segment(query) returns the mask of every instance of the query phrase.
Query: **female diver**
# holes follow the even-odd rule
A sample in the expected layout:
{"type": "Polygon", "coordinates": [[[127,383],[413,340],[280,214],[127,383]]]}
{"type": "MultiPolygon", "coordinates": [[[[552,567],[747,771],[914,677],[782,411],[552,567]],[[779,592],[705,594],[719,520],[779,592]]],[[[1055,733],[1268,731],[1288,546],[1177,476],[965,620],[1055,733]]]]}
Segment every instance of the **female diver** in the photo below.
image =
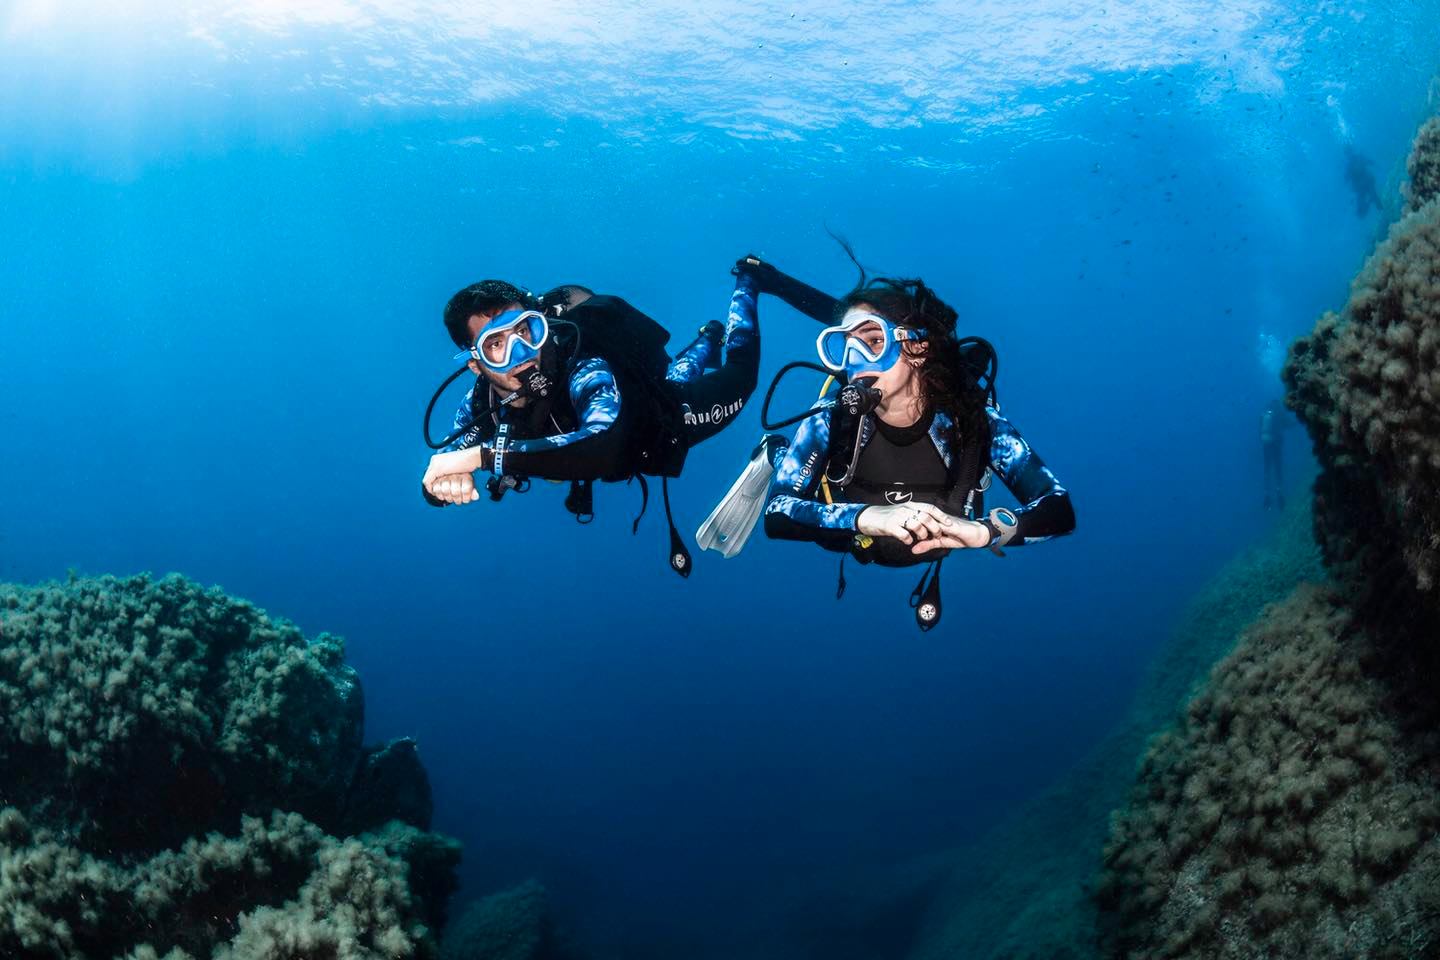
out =
{"type": "Polygon", "coordinates": [[[865,563],[898,566],[931,563],[910,601],[922,630],[939,622],[939,562],[954,549],[1013,547],[1071,533],[1076,521],[1068,492],[1000,410],[994,396],[995,353],[982,339],[956,337],[957,314],[920,280],[861,279],[860,286],[837,301],[752,258],[748,264],[763,292],[778,296],[800,311],[829,324],[816,339],[822,366],[841,384],[804,416],[782,457],[776,437],[766,444],[765,458],[777,466],[764,505],[765,531],[772,538],[812,541],[865,563]],[[993,476],[998,476],[1021,506],[984,511],[983,498],[993,476]]]}

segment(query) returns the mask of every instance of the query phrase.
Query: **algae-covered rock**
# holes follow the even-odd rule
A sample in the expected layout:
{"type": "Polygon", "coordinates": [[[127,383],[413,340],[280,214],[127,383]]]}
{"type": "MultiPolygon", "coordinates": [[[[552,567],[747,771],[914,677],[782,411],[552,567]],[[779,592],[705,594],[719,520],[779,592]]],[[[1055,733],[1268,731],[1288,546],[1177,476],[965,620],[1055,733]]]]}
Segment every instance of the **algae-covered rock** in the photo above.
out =
{"type": "Polygon", "coordinates": [[[1284,373],[1290,392],[1286,401],[1309,428],[1322,472],[1316,488],[1316,533],[1329,563],[1353,582],[1368,589],[1387,589],[1398,558],[1415,588],[1433,594],[1440,569],[1440,383],[1440,202],[1437,198],[1399,220],[1364,266],[1343,311],[1324,315],[1311,334],[1294,342],[1284,373]]]}
{"type": "Polygon", "coordinates": [[[1261,956],[1281,958],[1415,957],[1440,933],[1440,787],[1440,712],[1415,670],[1434,668],[1433,652],[1391,647],[1370,634],[1329,587],[1306,586],[1264,614],[1190,704],[1184,722],[1150,742],[1129,805],[1114,818],[1100,900],[1111,913],[1110,950],[1118,956],[1261,956]]]}
{"type": "Polygon", "coordinates": [[[1100,955],[1096,942],[1096,908],[1092,896],[1100,850],[1106,841],[1110,812],[1124,803],[1135,779],[1135,762],[1151,734],[1183,717],[1188,699],[1203,685],[1213,666],[1232,651],[1242,632],[1275,596],[1284,596],[1302,582],[1322,579],[1324,573],[1312,536],[1308,504],[1296,498],[1262,541],[1244,550],[1215,575],[1189,603],[1173,633],[1157,653],[1123,723],[1058,782],[1018,810],[1008,822],[954,853],[949,878],[934,898],[906,960],[1093,960],[1100,955]]]}
{"type": "Polygon", "coordinates": [[[1406,213],[1415,210],[1440,196],[1440,118],[1431,118],[1420,129],[1407,162],[1408,182],[1405,189],[1406,213]]]}
{"type": "Polygon", "coordinates": [[[1440,703],[1433,679],[1440,674],[1440,593],[1440,372],[1440,198],[1423,196],[1433,188],[1431,163],[1440,129],[1433,121],[1422,130],[1411,164],[1413,208],[1393,228],[1365,265],[1342,312],[1326,314],[1293,348],[1285,372],[1289,403],[1309,429],[1321,470],[1314,487],[1315,532],[1332,580],[1301,588],[1263,613],[1190,703],[1185,718],[1150,742],[1127,805],[1114,816],[1100,889],[1105,953],[1121,957],[1261,957],[1311,960],[1433,957],[1440,946],[1440,703]]]}
{"type": "Polygon", "coordinates": [[[394,819],[428,829],[433,812],[433,802],[429,781],[419,757],[417,744],[412,738],[397,738],[382,745],[366,748],[351,783],[343,822],[354,829],[394,819]]]}
{"type": "Polygon", "coordinates": [[[441,960],[564,960],[571,956],[563,947],[555,929],[546,890],[539,882],[533,880],[475,901],[445,931],[441,960]]]}
{"type": "Polygon", "coordinates": [[[337,637],[306,638],[293,626],[242,602],[174,576],[157,581],[142,577],[81,579],[39,587],[0,586],[0,955],[9,958],[87,958],[358,960],[430,956],[454,880],[459,845],[421,829],[428,824],[428,786],[412,745],[369,749],[362,746],[363,696],[337,637]],[[377,756],[391,756],[380,785],[363,775],[377,756]]]}

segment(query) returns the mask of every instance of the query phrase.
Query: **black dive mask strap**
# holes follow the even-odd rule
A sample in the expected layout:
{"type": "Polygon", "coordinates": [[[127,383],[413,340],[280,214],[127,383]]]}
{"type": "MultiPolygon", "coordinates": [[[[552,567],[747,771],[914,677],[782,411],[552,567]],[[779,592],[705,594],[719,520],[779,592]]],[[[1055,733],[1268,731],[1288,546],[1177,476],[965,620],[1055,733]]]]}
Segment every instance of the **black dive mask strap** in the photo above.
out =
{"type": "Polygon", "coordinates": [[[940,571],[943,560],[936,560],[927,567],[920,580],[910,596],[909,605],[914,609],[918,627],[923,632],[929,631],[940,621],[942,610],[940,590],[940,571]]]}

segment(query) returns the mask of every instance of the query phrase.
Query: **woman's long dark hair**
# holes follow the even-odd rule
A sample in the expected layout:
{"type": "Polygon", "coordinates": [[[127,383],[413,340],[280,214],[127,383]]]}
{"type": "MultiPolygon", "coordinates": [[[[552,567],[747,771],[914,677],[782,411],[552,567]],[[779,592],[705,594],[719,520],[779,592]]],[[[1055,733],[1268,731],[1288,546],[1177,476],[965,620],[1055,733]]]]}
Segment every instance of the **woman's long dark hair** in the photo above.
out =
{"type": "Polygon", "coordinates": [[[922,399],[928,408],[944,412],[954,425],[953,452],[957,457],[963,443],[989,443],[989,422],[985,410],[988,394],[978,381],[980,371],[972,370],[962,359],[956,332],[959,315],[921,280],[883,277],[869,278],[847,241],[831,233],[860,271],[858,284],[836,303],[835,323],[852,307],[864,303],[893,324],[926,331],[921,341],[904,344],[904,356],[913,357],[923,349],[922,361],[917,371],[922,399]]]}

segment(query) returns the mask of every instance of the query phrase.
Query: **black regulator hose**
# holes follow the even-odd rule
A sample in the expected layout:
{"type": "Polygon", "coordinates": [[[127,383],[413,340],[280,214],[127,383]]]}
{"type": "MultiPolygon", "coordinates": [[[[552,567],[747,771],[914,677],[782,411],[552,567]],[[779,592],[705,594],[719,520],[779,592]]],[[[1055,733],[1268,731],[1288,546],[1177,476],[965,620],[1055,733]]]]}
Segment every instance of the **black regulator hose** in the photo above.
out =
{"type": "MultiPolygon", "coordinates": [[[[446,378],[435,391],[426,407],[423,424],[424,440],[431,450],[440,450],[457,440],[471,429],[478,418],[473,417],[463,425],[439,441],[432,439],[430,428],[431,417],[435,406],[441,396],[453,382],[469,370],[468,362],[446,378]]],[[[505,405],[518,398],[527,396],[546,397],[553,382],[552,367],[541,363],[526,375],[519,390],[499,402],[505,405]]],[[[573,357],[577,355],[581,345],[582,331],[579,325],[569,321],[555,319],[549,321],[552,327],[568,327],[572,332],[573,340],[569,348],[569,356],[573,357]]]]}
{"type": "Polygon", "coordinates": [[[427,406],[424,416],[423,431],[426,444],[431,450],[440,450],[449,445],[472,428],[475,421],[472,419],[456,430],[438,442],[432,439],[430,431],[430,423],[434,408],[440,397],[450,385],[469,370],[468,364],[458,369],[444,380],[434,393],[427,406]]]}
{"type": "Polygon", "coordinates": [[[827,368],[819,364],[806,361],[793,361],[782,366],[775,376],[766,392],[761,411],[762,428],[767,431],[779,430],[799,422],[821,411],[823,408],[816,406],[788,418],[775,422],[769,421],[769,409],[775,391],[786,373],[793,369],[802,368],[814,370],[828,376],[834,376],[838,379],[843,379],[842,375],[837,375],[827,368]]]}

